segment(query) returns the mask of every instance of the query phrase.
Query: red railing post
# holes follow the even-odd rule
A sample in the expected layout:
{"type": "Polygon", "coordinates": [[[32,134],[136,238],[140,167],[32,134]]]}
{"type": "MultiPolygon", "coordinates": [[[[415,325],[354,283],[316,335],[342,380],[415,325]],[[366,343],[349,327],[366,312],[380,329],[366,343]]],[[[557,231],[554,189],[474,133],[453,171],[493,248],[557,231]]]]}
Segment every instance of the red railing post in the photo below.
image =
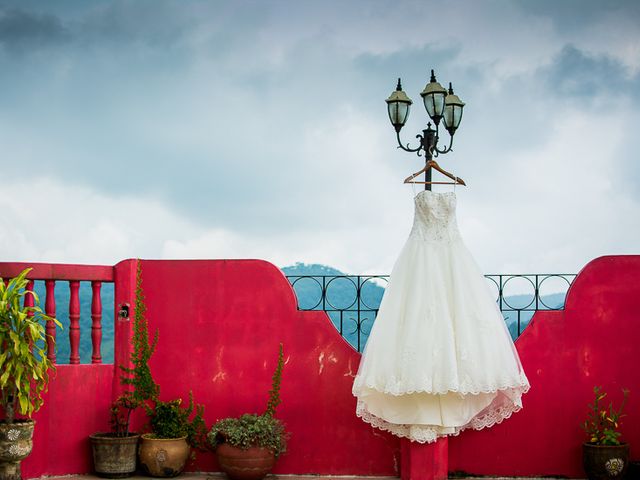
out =
{"type": "MultiPolygon", "coordinates": [[[[26,288],[28,292],[24,295],[24,307],[33,307],[35,302],[34,301],[33,291],[34,285],[34,280],[28,280],[26,288]]],[[[26,333],[29,334],[30,342],[30,349],[34,348],[33,347],[33,340],[28,332],[26,333]]],[[[27,315],[29,317],[33,317],[33,312],[28,312],[27,315]]]]}
{"type": "MultiPolygon", "coordinates": [[[[56,280],[46,280],[45,283],[46,288],[45,309],[46,315],[55,318],[56,314],[55,287],[56,280]]],[[[47,321],[46,327],[47,347],[47,356],[52,363],[56,362],[55,344],[56,334],[56,324],[52,321],[47,321]]]]}
{"type": "Polygon", "coordinates": [[[70,291],[69,316],[70,322],[69,330],[70,350],[70,364],[79,364],[80,362],[79,350],[80,332],[80,327],[79,323],[80,317],[79,289],[80,285],[80,281],[76,280],[69,281],[70,291]]]}
{"type": "MultiPolygon", "coordinates": [[[[33,293],[30,293],[33,291],[34,285],[34,281],[30,279],[27,283],[27,287],[26,287],[29,292],[25,294],[24,299],[24,306],[27,307],[33,307],[34,305],[34,300],[33,293]]],[[[33,316],[33,312],[29,312],[27,316],[32,317],[33,316]]]]}
{"type": "Polygon", "coordinates": [[[101,296],[100,294],[102,282],[98,281],[94,281],[91,283],[92,289],[92,300],[91,307],[92,329],[91,333],[92,343],[92,363],[102,363],[101,351],[102,329],[101,323],[102,317],[102,311],[101,296]]]}

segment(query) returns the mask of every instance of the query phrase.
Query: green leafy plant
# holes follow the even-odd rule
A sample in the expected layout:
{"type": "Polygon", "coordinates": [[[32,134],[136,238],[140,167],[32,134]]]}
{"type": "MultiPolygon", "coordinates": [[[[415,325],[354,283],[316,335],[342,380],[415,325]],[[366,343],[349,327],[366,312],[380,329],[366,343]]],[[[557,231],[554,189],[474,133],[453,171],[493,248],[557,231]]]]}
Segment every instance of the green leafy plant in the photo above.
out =
{"type": "Polygon", "coordinates": [[[136,270],[136,288],[135,293],[131,363],[132,367],[121,366],[122,374],[119,381],[129,389],[114,402],[111,408],[111,421],[112,433],[116,436],[127,436],[129,432],[129,424],[132,411],[139,407],[143,408],[149,419],[149,425],[153,438],[179,438],[185,436],[191,447],[201,450],[205,450],[206,426],[203,418],[204,406],[195,404],[191,391],[189,395],[189,405],[185,408],[181,407],[182,399],[164,402],[159,399],[160,388],[153,378],[149,365],[149,361],[155,351],[160,336],[157,329],[152,340],[150,339],[144,292],[141,261],[138,259],[136,270]]]}
{"type": "Polygon", "coordinates": [[[111,416],[110,422],[113,435],[117,437],[125,437],[129,435],[130,420],[132,412],[140,406],[144,407],[148,415],[151,411],[151,406],[159,394],[159,387],[153,379],[148,363],[155,350],[158,340],[158,333],[157,329],[151,342],[149,338],[145,299],[142,284],[142,272],[141,261],[138,259],[136,267],[136,284],[134,306],[133,331],[132,343],[133,347],[130,358],[131,367],[120,366],[121,372],[120,381],[128,390],[114,401],[110,410],[111,416]]]}
{"type": "Polygon", "coordinates": [[[195,404],[192,392],[189,393],[189,404],[186,409],[181,407],[182,399],[178,399],[167,402],[157,401],[150,415],[150,424],[153,435],[153,438],[159,438],[161,439],[187,437],[187,441],[191,447],[204,451],[206,448],[206,436],[207,432],[205,423],[203,418],[204,406],[195,404]]]}
{"type": "Polygon", "coordinates": [[[43,405],[42,393],[46,390],[49,379],[48,370],[56,368],[46,355],[46,337],[45,322],[52,322],[59,327],[63,327],[58,320],[45,314],[39,306],[40,302],[36,293],[29,289],[28,273],[33,269],[27,268],[6,284],[0,277],[0,385],[1,397],[0,404],[4,410],[7,423],[14,423],[16,413],[29,417],[43,405]],[[27,294],[33,298],[33,306],[25,306],[24,301],[27,294]]]}
{"type": "Polygon", "coordinates": [[[602,404],[607,395],[600,386],[595,386],[593,390],[594,394],[594,401],[588,405],[589,411],[587,416],[587,420],[583,421],[582,427],[586,434],[588,439],[588,443],[599,445],[620,445],[620,439],[621,434],[618,430],[621,424],[620,419],[625,416],[623,410],[627,401],[629,390],[623,388],[623,399],[619,409],[614,409],[612,401],[609,403],[608,407],[602,404]]]}
{"type": "Polygon", "coordinates": [[[207,438],[211,446],[215,448],[222,443],[227,443],[235,447],[246,449],[255,446],[271,449],[277,457],[286,451],[286,444],[287,436],[285,428],[281,421],[274,417],[276,408],[281,402],[280,391],[284,362],[283,345],[280,344],[277,366],[272,377],[272,386],[264,414],[245,414],[239,417],[232,417],[219,420],[212,427],[208,434],[207,438]]]}

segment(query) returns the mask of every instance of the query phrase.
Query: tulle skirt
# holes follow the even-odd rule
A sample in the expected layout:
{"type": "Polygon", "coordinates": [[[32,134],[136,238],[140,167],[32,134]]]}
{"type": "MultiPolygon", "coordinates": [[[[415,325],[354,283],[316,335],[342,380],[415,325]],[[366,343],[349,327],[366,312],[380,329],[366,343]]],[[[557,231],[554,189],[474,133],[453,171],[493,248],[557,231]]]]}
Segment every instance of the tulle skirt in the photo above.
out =
{"type": "Polygon", "coordinates": [[[394,267],[353,384],[353,393],[357,398],[357,415],[376,427],[422,443],[435,441],[439,436],[456,435],[466,428],[481,429],[499,423],[522,407],[521,396],[530,388],[516,350],[491,290],[471,255],[461,240],[449,242],[428,242],[412,234],[405,245],[394,267]]]}

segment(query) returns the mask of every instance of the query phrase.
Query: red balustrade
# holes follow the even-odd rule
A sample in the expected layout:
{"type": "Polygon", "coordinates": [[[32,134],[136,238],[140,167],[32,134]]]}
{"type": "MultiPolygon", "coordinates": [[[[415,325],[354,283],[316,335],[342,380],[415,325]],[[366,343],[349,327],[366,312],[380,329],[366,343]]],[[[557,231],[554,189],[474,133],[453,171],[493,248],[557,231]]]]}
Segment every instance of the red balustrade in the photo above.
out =
{"type": "MultiPolygon", "coordinates": [[[[114,283],[114,267],[110,266],[11,262],[0,262],[0,276],[6,284],[26,268],[33,268],[28,276],[29,280],[28,289],[32,290],[37,279],[45,282],[44,312],[48,315],[55,318],[56,314],[55,288],[58,281],[68,281],[70,290],[69,319],[70,364],[80,364],[80,340],[81,336],[80,323],[81,318],[79,289],[81,281],[90,281],[92,289],[91,312],[92,325],[91,330],[92,351],[91,362],[97,364],[102,363],[101,347],[102,335],[102,303],[101,299],[102,283],[114,283]]],[[[56,340],[56,325],[51,321],[46,324],[47,348],[47,356],[52,362],[56,362],[55,344],[56,340]]],[[[32,294],[26,294],[24,301],[26,306],[33,306],[35,302],[32,294]]]]}

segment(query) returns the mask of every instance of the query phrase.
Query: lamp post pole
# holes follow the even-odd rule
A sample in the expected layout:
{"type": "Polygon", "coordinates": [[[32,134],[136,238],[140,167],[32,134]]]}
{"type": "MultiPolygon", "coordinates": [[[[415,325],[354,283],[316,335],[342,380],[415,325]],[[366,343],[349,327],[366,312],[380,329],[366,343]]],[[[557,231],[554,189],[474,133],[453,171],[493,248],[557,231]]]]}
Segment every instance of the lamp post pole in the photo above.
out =
{"type": "MultiPolygon", "coordinates": [[[[449,153],[452,149],[453,137],[461,121],[464,104],[454,92],[450,82],[448,91],[438,83],[433,70],[431,70],[431,77],[421,94],[425,108],[435,126],[434,130],[429,122],[426,129],[416,136],[420,143],[416,149],[403,144],[400,138],[400,132],[407,120],[412,102],[403,90],[399,79],[395,90],[386,101],[390,120],[396,131],[398,147],[408,152],[413,152],[420,156],[424,155],[426,164],[441,154],[449,153]],[[445,129],[449,132],[450,138],[449,147],[442,149],[438,149],[439,127],[442,119],[445,129]]],[[[431,182],[431,169],[427,169],[425,173],[425,182],[431,182]]],[[[431,190],[431,183],[425,183],[425,190],[431,190]]]]}

